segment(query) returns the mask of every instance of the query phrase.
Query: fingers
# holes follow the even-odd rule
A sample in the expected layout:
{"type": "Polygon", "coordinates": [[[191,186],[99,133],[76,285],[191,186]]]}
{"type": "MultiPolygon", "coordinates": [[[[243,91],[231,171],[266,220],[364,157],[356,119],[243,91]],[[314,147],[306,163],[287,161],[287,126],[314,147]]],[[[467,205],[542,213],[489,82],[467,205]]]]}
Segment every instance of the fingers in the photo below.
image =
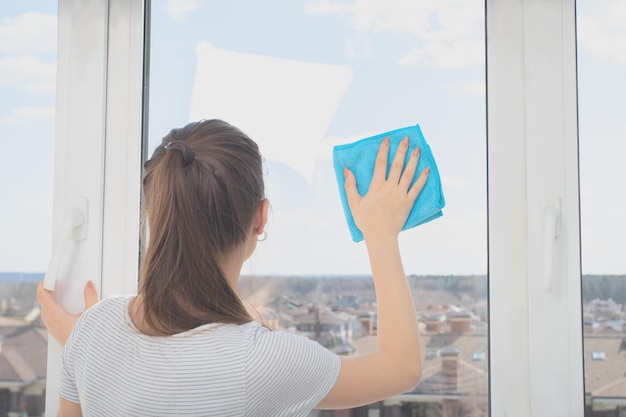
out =
{"type": "MultiPolygon", "coordinates": [[[[81,314],[71,314],[66,310],[55,300],[53,291],[46,290],[43,286],[43,281],[38,284],[37,291],[37,299],[41,306],[41,317],[49,333],[62,345],[64,345],[80,315],[81,314]]],[[[98,302],[98,295],[93,282],[89,281],[84,288],[84,293],[85,309],[88,309],[98,302]]]]}
{"type": "Polygon", "coordinates": [[[54,297],[54,292],[47,290],[43,288],[43,283],[39,283],[37,290],[37,299],[41,306],[42,312],[45,312],[46,316],[53,317],[61,317],[65,316],[69,314],[61,305],[57,303],[54,297]]]}
{"type": "Polygon", "coordinates": [[[92,281],[88,281],[84,288],[84,292],[85,310],[88,309],[97,303],[99,300],[97,291],[92,281]]]}
{"type": "Polygon", "coordinates": [[[358,204],[361,199],[360,195],[357,188],[356,179],[354,175],[348,168],[344,168],[344,175],[345,179],[344,186],[350,209],[354,214],[354,209],[358,204]]]}
{"type": "Polygon", "coordinates": [[[409,160],[401,176],[399,183],[403,190],[408,191],[411,183],[414,177],[415,173],[418,163],[420,153],[419,148],[415,147],[410,155],[409,160]]]}
{"type": "MultiPolygon", "coordinates": [[[[375,163],[374,171],[371,186],[376,182],[380,184],[387,182],[394,184],[398,184],[412,199],[416,199],[424,186],[429,176],[430,168],[428,167],[421,171],[417,180],[412,184],[417,168],[420,155],[420,151],[417,147],[413,149],[405,166],[406,154],[409,148],[409,137],[403,138],[398,147],[394,156],[388,177],[386,174],[390,143],[390,139],[387,136],[380,144],[375,163]]],[[[358,191],[355,176],[348,168],[344,168],[344,185],[350,209],[353,213],[355,207],[357,206],[362,198],[358,191]]]]}
{"type": "Polygon", "coordinates": [[[426,167],[420,174],[420,175],[416,181],[413,185],[409,190],[408,194],[411,199],[416,199],[419,194],[423,188],[428,178],[430,171],[430,167],[426,167]]]}
{"type": "Polygon", "coordinates": [[[386,136],[381,143],[378,152],[375,162],[374,173],[372,178],[372,182],[376,181],[380,182],[384,182],[386,179],[386,174],[387,164],[389,149],[390,139],[386,136]]]}
{"type": "Polygon", "coordinates": [[[39,282],[37,286],[36,297],[41,306],[40,312],[42,320],[47,327],[47,318],[45,312],[44,304],[47,304],[48,300],[47,301],[47,297],[51,297],[47,290],[44,289],[43,284],[43,280],[39,282]]]}
{"type": "Polygon", "coordinates": [[[42,308],[42,311],[54,309],[57,304],[54,298],[53,291],[46,290],[43,286],[43,281],[40,281],[37,287],[37,292],[36,297],[42,308]]]}
{"type": "Polygon", "coordinates": [[[37,286],[36,297],[39,303],[41,304],[42,302],[42,297],[43,299],[46,295],[46,291],[43,286],[43,280],[39,282],[37,286]]]}
{"type": "Polygon", "coordinates": [[[406,136],[400,143],[396,151],[392,164],[391,168],[389,172],[388,180],[396,184],[398,183],[402,173],[405,163],[405,158],[408,147],[409,142],[406,136]]]}

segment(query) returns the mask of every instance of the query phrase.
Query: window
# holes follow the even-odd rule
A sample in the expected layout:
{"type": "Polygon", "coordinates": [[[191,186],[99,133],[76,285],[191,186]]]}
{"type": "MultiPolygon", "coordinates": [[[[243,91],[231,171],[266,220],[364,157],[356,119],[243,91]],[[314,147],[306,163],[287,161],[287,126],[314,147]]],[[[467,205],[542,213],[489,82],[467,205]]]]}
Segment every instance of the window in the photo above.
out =
{"type": "Polygon", "coordinates": [[[626,29],[623,24],[626,13],[626,5],[619,1],[609,1],[599,4],[588,1],[577,1],[579,116],[580,142],[581,242],[582,252],[582,286],[584,329],[585,393],[588,397],[587,414],[592,417],[604,415],[609,412],[622,413],[622,405],[626,395],[626,387],[622,383],[626,361],[623,351],[626,319],[624,312],[626,301],[626,263],[624,259],[626,221],[623,214],[626,209],[626,172],[621,156],[626,152],[626,127],[623,116],[626,111],[626,83],[624,76],[626,69],[626,29]]]}
{"type": "Polygon", "coordinates": [[[15,413],[35,416],[44,414],[47,342],[35,297],[36,286],[47,266],[52,236],[52,182],[54,159],[54,136],[57,16],[55,4],[48,2],[24,1],[4,4],[0,12],[0,116],[0,178],[2,201],[0,205],[0,228],[2,235],[0,242],[0,416],[15,413]]]}
{"type": "MultiPolygon", "coordinates": [[[[400,13],[379,20],[376,15],[405,9],[401,1],[376,9],[376,2],[311,2],[238,5],[236,31],[229,24],[232,5],[223,4],[198,27],[192,24],[215,6],[212,2],[153,2],[152,7],[152,49],[150,114],[150,139],[153,144],[171,128],[201,115],[195,112],[206,98],[192,94],[197,81],[210,88],[215,78],[203,79],[197,68],[224,69],[219,59],[242,60],[269,56],[283,64],[316,63],[337,74],[327,86],[335,92],[333,106],[313,100],[303,108],[320,120],[326,117],[327,128],[318,128],[327,152],[332,144],[419,121],[439,163],[448,202],[444,218],[402,235],[417,300],[427,299],[424,294],[442,294],[442,285],[456,286],[463,304],[489,289],[489,305],[467,306],[436,299],[422,316],[428,364],[436,361],[453,375],[470,363],[474,368],[489,369],[490,415],[584,415],[579,237],[576,105],[575,5],[573,1],[515,2],[488,0],[484,3],[436,2],[443,12],[440,16],[427,5],[412,6],[429,16],[425,21],[410,19],[411,13],[400,13]],[[485,161],[484,134],[484,54],[477,53],[477,44],[484,48],[481,22],[486,19],[488,144],[485,161]],[[458,330],[469,328],[483,346],[455,346],[451,323],[458,330]],[[397,110],[374,106],[375,96],[390,103],[393,94],[412,98],[397,110]],[[489,251],[488,284],[486,251],[485,162],[488,170],[489,251]],[[380,77],[386,72],[405,82],[402,91],[390,87],[393,77],[380,77]],[[274,19],[277,13],[300,13],[304,20],[274,19]],[[360,76],[372,90],[353,94],[360,76]],[[470,361],[475,351],[485,351],[489,361],[470,361]],[[172,48],[168,30],[184,38],[172,48]],[[355,116],[348,111],[354,103],[367,107],[355,116]],[[446,104],[420,100],[424,97],[446,97],[446,104]],[[438,275],[474,274],[467,281],[438,275]],[[448,315],[451,304],[470,314],[448,315]],[[466,73],[460,84],[450,83],[450,76],[466,73]],[[414,30],[429,28],[428,36],[414,37],[414,30]],[[369,5],[375,13],[359,14],[359,8],[369,5]],[[434,263],[444,248],[447,262],[434,263]],[[431,254],[418,264],[414,253],[431,254]],[[438,146],[449,138],[460,139],[458,143],[438,146]],[[457,67],[457,56],[463,57],[468,66],[457,67]],[[436,270],[435,264],[451,269],[447,272],[436,270]],[[365,131],[352,131],[352,126],[364,126],[365,131]],[[382,62],[384,72],[370,63],[382,62]],[[455,224],[443,234],[441,227],[455,224]]],[[[111,0],[98,2],[60,3],[60,19],[89,19],[95,24],[78,28],[67,21],[59,23],[60,54],[67,53],[59,82],[65,130],[56,138],[62,152],[57,158],[68,174],[54,197],[60,205],[75,192],[88,195],[93,212],[90,237],[75,248],[81,255],[66,276],[69,292],[63,301],[77,308],[84,277],[96,277],[104,295],[131,290],[136,286],[138,194],[142,115],[142,89],[143,1],[111,0]],[[73,45],[70,39],[90,39],[73,45]]],[[[309,151],[296,167],[256,131],[267,160],[268,195],[274,203],[270,239],[248,266],[244,292],[260,294],[266,279],[278,287],[306,266],[300,253],[294,253],[289,264],[273,262],[281,245],[328,228],[339,237],[344,226],[339,214],[334,227],[301,220],[314,208],[325,209],[319,201],[332,201],[336,185],[304,193],[324,179],[316,176],[324,148],[306,147],[309,151]],[[300,180],[300,193],[290,200],[280,181],[282,171],[300,180]]],[[[431,404],[395,398],[371,407],[367,414],[384,414],[383,406],[395,413],[440,413],[455,408],[468,415],[485,415],[486,391],[471,402],[431,404]]],[[[366,314],[330,335],[328,343],[341,342],[340,332],[375,332],[376,318],[366,314]]],[[[325,275],[335,253],[322,245],[310,249],[324,260],[305,272],[325,275]]],[[[328,271],[334,275],[352,273],[352,265],[367,265],[357,245],[349,245],[345,270],[328,271]]],[[[298,281],[300,293],[314,293],[319,278],[298,281]]],[[[294,295],[281,302],[296,309],[307,306],[294,295]]],[[[354,297],[367,298],[368,287],[356,287],[354,297]]],[[[61,208],[55,211],[54,224],[57,229],[63,218],[61,208]]],[[[341,297],[337,309],[348,309],[349,297],[341,297]]],[[[55,413],[54,398],[48,398],[46,412],[55,413]]],[[[235,114],[219,116],[241,125],[235,114]]],[[[324,296],[333,281],[324,277],[324,296]]],[[[486,375],[475,385],[486,387],[486,375]]],[[[280,324],[280,315],[269,316],[280,324]]]]}
{"type": "Polygon", "coordinates": [[[251,1],[230,4],[153,1],[151,6],[150,121],[150,150],[173,128],[198,119],[222,118],[248,133],[258,143],[265,160],[266,192],[271,204],[268,239],[258,245],[255,255],[244,268],[242,291],[262,313],[275,318],[279,328],[308,336],[339,354],[365,353],[375,348],[376,334],[374,292],[364,245],[351,242],[341,205],[332,164],[332,146],[419,123],[437,161],[448,205],[442,218],[401,234],[404,264],[413,290],[424,343],[428,351],[454,348],[455,358],[427,356],[423,382],[412,392],[382,403],[383,409],[410,408],[413,404],[435,409],[451,395],[472,400],[454,400],[475,408],[474,416],[488,415],[488,361],[472,362],[473,352],[488,350],[487,328],[486,231],[484,7],[481,1],[456,1],[451,3],[399,1],[384,6],[366,2],[284,1],[270,3],[251,1]],[[445,373],[448,365],[458,368],[451,387],[445,373]],[[434,324],[430,318],[436,313],[441,319],[434,324]]]}

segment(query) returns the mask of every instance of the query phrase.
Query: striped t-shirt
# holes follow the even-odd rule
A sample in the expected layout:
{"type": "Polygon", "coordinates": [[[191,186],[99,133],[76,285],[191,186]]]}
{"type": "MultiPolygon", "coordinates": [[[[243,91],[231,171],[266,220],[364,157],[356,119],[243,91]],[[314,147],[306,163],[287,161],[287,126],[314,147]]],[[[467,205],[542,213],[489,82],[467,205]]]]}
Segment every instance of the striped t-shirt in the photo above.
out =
{"type": "Polygon", "coordinates": [[[59,390],[60,395],[70,401],[81,404],[83,416],[255,416],[259,417],[306,416],[327,394],[336,382],[340,369],[340,361],[338,357],[317,343],[304,337],[281,331],[270,331],[255,321],[243,325],[221,324],[208,324],[186,332],[167,337],[146,336],[138,331],[131,321],[128,311],[130,296],[117,296],[104,299],[81,316],[63,350],[59,390]]]}

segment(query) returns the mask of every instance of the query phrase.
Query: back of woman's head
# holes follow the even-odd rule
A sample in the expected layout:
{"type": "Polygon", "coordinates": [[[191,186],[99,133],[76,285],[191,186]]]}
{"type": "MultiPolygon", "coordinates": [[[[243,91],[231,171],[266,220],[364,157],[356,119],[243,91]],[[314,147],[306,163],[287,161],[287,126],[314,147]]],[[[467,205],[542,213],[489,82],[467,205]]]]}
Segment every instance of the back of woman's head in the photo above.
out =
{"type": "Polygon", "coordinates": [[[148,222],[149,238],[141,269],[140,292],[142,298],[144,318],[149,328],[157,334],[173,334],[213,322],[242,324],[252,319],[219,266],[223,259],[242,247],[250,235],[255,213],[264,196],[262,161],[257,145],[240,130],[220,120],[203,120],[171,131],[144,166],[145,170],[143,182],[144,202],[148,222]]]}

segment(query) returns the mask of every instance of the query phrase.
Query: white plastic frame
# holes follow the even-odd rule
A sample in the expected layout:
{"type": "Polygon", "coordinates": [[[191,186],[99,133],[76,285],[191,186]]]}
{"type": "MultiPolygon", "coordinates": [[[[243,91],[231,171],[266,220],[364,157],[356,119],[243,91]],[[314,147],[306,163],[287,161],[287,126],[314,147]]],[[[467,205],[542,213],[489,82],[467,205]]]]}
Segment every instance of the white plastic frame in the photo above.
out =
{"type": "MultiPolygon", "coordinates": [[[[83,287],[87,280],[93,280],[101,296],[136,291],[139,256],[139,221],[142,132],[144,0],[101,0],[85,1],[59,0],[55,159],[53,241],[57,241],[70,203],[78,197],[86,199],[89,206],[85,240],[68,242],[56,281],[56,297],[69,311],[76,312],[83,310],[83,287]]],[[[49,342],[46,405],[46,414],[56,415],[58,408],[57,384],[59,372],[60,346],[50,337],[49,342]]]]}
{"type": "Polygon", "coordinates": [[[488,142],[490,340],[490,397],[492,416],[532,416],[571,417],[584,415],[584,395],[582,334],[577,121],[575,0],[487,0],[488,142]]]}
{"type": "MultiPolygon", "coordinates": [[[[487,9],[489,249],[490,320],[490,384],[491,416],[584,416],[580,270],[576,89],[575,0],[485,0],[487,9]],[[558,237],[547,248],[544,224],[558,225],[558,237]],[[556,216],[544,219],[546,211],[556,216]]],[[[95,280],[102,296],[136,290],[139,247],[139,201],[144,53],[144,0],[95,0],[88,2],[59,0],[59,33],[57,103],[57,143],[55,163],[54,231],[58,235],[67,203],[75,196],[89,199],[88,238],[72,246],[58,286],[60,299],[70,310],[82,309],[82,286],[87,279],[95,280]]],[[[47,414],[55,415],[58,407],[57,390],[59,346],[51,340],[49,356],[47,414]]]]}

